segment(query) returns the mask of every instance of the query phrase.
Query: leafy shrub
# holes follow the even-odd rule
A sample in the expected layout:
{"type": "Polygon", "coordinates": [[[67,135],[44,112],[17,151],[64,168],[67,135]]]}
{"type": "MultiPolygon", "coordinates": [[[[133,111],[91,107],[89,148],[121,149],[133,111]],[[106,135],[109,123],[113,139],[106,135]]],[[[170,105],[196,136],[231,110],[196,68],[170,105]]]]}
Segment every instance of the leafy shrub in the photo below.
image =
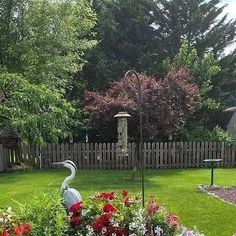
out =
{"type": "Polygon", "coordinates": [[[58,192],[47,192],[37,195],[33,195],[32,199],[29,203],[23,204],[19,204],[19,218],[24,221],[32,223],[32,229],[31,236],[44,236],[42,235],[48,236],[53,235],[60,236],[67,235],[66,232],[69,226],[67,216],[62,204],[62,201],[58,192]]]}
{"type": "Polygon", "coordinates": [[[215,127],[211,130],[207,128],[200,126],[201,127],[196,127],[192,130],[183,129],[179,131],[181,139],[181,140],[188,141],[206,141],[210,142],[217,141],[221,142],[222,141],[230,143],[232,140],[227,133],[227,132],[218,126],[215,127]]]}

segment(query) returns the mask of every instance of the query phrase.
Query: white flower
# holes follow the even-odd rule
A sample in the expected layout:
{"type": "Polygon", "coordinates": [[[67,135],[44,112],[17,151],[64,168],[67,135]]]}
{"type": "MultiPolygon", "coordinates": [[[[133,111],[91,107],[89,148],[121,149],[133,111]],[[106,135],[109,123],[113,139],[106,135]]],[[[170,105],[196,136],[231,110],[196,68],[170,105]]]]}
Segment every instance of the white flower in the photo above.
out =
{"type": "Polygon", "coordinates": [[[161,236],[163,232],[163,229],[161,227],[157,226],[154,228],[155,235],[157,236],[161,236]]]}
{"type": "Polygon", "coordinates": [[[82,212],[82,216],[86,216],[91,210],[89,209],[83,209],[82,212]]]}
{"type": "Polygon", "coordinates": [[[10,207],[8,207],[6,211],[9,215],[10,214],[12,213],[12,208],[10,207]]]}
{"type": "Polygon", "coordinates": [[[188,230],[187,228],[182,226],[180,229],[181,230],[181,234],[179,235],[185,236],[183,235],[187,235],[185,234],[189,231],[188,230]]]}
{"type": "Polygon", "coordinates": [[[108,231],[107,230],[104,226],[102,229],[102,234],[104,234],[108,231]]]}
{"type": "Polygon", "coordinates": [[[198,232],[189,231],[186,227],[181,227],[181,233],[175,236],[204,236],[204,234],[201,234],[198,232]]]}
{"type": "Polygon", "coordinates": [[[94,236],[95,234],[92,227],[88,225],[86,225],[86,229],[87,231],[86,236],[94,236]]]}

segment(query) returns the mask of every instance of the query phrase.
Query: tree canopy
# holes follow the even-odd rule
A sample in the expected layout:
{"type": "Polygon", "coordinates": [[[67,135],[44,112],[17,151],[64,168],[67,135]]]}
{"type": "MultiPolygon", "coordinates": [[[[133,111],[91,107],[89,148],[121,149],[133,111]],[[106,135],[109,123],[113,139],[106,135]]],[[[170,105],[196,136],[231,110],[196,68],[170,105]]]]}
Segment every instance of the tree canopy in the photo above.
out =
{"type": "Polygon", "coordinates": [[[0,106],[1,114],[0,123],[2,127],[10,126],[16,129],[21,139],[26,142],[36,142],[40,143],[48,141],[56,141],[58,137],[64,137],[69,134],[69,121],[74,110],[71,102],[65,100],[72,90],[72,84],[78,87],[83,83],[79,79],[78,73],[82,68],[85,62],[84,52],[94,45],[95,41],[91,39],[91,30],[95,23],[95,16],[92,10],[91,5],[88,1],[82,0],[71,1],[29,0],[23,0],[17,1],[11,0],[1,1],[0,12],[0,90],[1,103],[0,106]]]}
{"type": "MultiPolygon", "coordinates": [[[[233,68],[229,64],[229,60],[233,61],[236,55],[232,54],[228,60],[224,60],[224,49],[235,42],[236,26],[236,21],[232,19],[228,19],[226,14],[223,13],[225,6],[219,6],[220,0],[148,0],[95,0],[94,7],[98,17],[96,28],[98,44],[88,56],[89,64],[85,67],[84,76],[89,88],[96,90],[107,88],[110,82],[118,79],[129,69],[134,68],[138,71],[142,71],[147,74],[154,75],[158,78],[164,76],[165,72],[162,67],[162,62],[168,57],[172,60],[178,52],[183,40],[187,40],[196,50],[197,55],[202,58],[211,50],[215,58],[221,61],[222,71],[226,72],[226,66],[228,75],[232,74],[233,68]]],[[[225,77],[226,73],[221,73],[220,78],[225,77]]],[[[233,80],[231,75],[230,80],[233,80]]]]}
{"type": "MultiPolygon", "coordinates": [[[[139,74],[139,78],[141,83],[142,105],[144,120],[144,135],[146,140],[156,140],[157,137],[161,138],[165,138],[169,135],[174,135],[178,129],[178,128],[182,126],[190,115],[195,109],[196,101],[198,94],[198,88],[191,80],[189,75],[184,68],[181,68],[177,71],[172,69],[163,80],[157,80],[153,77],[146,76],[143,74],[139,74]]],[[[116,138],[116,122],[114,115],[120,111],[126,111],[131,115],[130,124],[130,137],[137,140],[138,134],[139,99],[137,96],[137,82],[134,77],[129,77],[127,80],[123,79],[114,83],[110,89],[103,95],[97,92],[86,91],[85,96],[85,101],[84,110],[88,116],[89,126],[96,132],[92,135],[98,135],[100,140],[104,141],[113,140],[116,138]]]]}
{"type": "Polygon", "coordinates": [[[7,127],[9,126],[17,130],[23,143],[32,143],[55,142],[58,137],[65,137],[69,134],[68,125],[71,116],[74,111],[70,103],[66,101],[58,91],[53,90],[44,85],[33,85],[19,75],[11,73],[0,73],[0,93],[1,97],[0,110],[1,128],[7,127]]]}

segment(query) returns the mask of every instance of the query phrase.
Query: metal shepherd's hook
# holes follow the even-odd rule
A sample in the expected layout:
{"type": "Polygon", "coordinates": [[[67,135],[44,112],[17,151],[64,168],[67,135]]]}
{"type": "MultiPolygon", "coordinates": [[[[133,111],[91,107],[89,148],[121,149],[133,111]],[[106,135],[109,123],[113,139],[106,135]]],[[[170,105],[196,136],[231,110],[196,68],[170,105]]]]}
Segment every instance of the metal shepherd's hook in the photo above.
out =
{"type": "Polygon", "coordinates": [[[140,144],[141,146],[140,151],[140,155],[141,173],[141,179],[142,185],[141,189],[142,193],[142,206],[144,207],[144,172],[144,166],[143,149],[143,136],[142,119],[142,102],[141,87],[141,83],[138,74],[135,70],[130,70],[126,72],[124,77],[125,79],[127,78],[129,74],[134,74],[136,79],[137,79],[138,85],[138,95],[139,105],[138,103],[139,110],[139,114],[140,132],[140,144]]]}

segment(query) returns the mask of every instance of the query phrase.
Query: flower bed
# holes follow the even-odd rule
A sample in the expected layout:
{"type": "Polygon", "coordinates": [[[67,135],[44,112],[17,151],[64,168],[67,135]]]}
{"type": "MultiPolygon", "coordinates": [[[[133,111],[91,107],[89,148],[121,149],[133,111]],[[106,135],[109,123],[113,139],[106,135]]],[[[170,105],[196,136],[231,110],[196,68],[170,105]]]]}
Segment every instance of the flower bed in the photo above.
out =
{"type": "Polygon", "coordinates": [[[75,235],[99,235],[110,236],[115,235],[120,236],[124,236],[128,235],[133,236],[137,235],[144,236],[142,235],[153,236],[171,236],[175,235],[192,236],[202,235],[196,232],[190,231],[180,226],[178,216],[167,213],[165,209],[158,204],[154,198],[151,198],[147,203],[144,209],[140,207],[140,198],[136,196],[130,196],[126,190],[120,195],[113,192],[108,193],[104,192],[91,197],[89,201],[85,204],[79,203],[72,205],[69,215],[70,223],[75,235]]]}
{"type": "Polygon", "coordinates": [[[178,216],[169,213],[152,198],[146,203],[145,208],[141,208],[140,198],[137,196],[130,196],[126,190],[117,195],[113,192],[103,192],[90,197],[85,203],[79,202],[72,205],[68,217],[61,204],[61,199],[54,195],[43,194],[41,197],[37,196],[33,203],[24,205],[20,205],[20,209],[16,215],[9,209],[5,211],[0,211],[0,236],[11,236],[15,235],[22,236],[46,236],[50,235],[65,236],[77,236],[81,235],[92,236],[145,236],[203,236],[200,233],[187,230],[180,225],[178,216]]]}
{"type": "Polygon", "coordinates": [[[16,215],[12,211],[10,207],[8,209],[4,211],[2,210],[0,210],[0,236],[13,236],[11,235],[20,236],[29,236],[31,231],[31,225],[27,223],[23,223],[16,219],[16,215]]]}
{"type": "Polygon", "coordinates": [[[215,186],[211,186],[199,185],[198,188],[200,191],[208,193],[208,194],[218,198],[225,202],[229,204],[235,205],[236,207],[236,186],[227,187],[215,186]]]}

